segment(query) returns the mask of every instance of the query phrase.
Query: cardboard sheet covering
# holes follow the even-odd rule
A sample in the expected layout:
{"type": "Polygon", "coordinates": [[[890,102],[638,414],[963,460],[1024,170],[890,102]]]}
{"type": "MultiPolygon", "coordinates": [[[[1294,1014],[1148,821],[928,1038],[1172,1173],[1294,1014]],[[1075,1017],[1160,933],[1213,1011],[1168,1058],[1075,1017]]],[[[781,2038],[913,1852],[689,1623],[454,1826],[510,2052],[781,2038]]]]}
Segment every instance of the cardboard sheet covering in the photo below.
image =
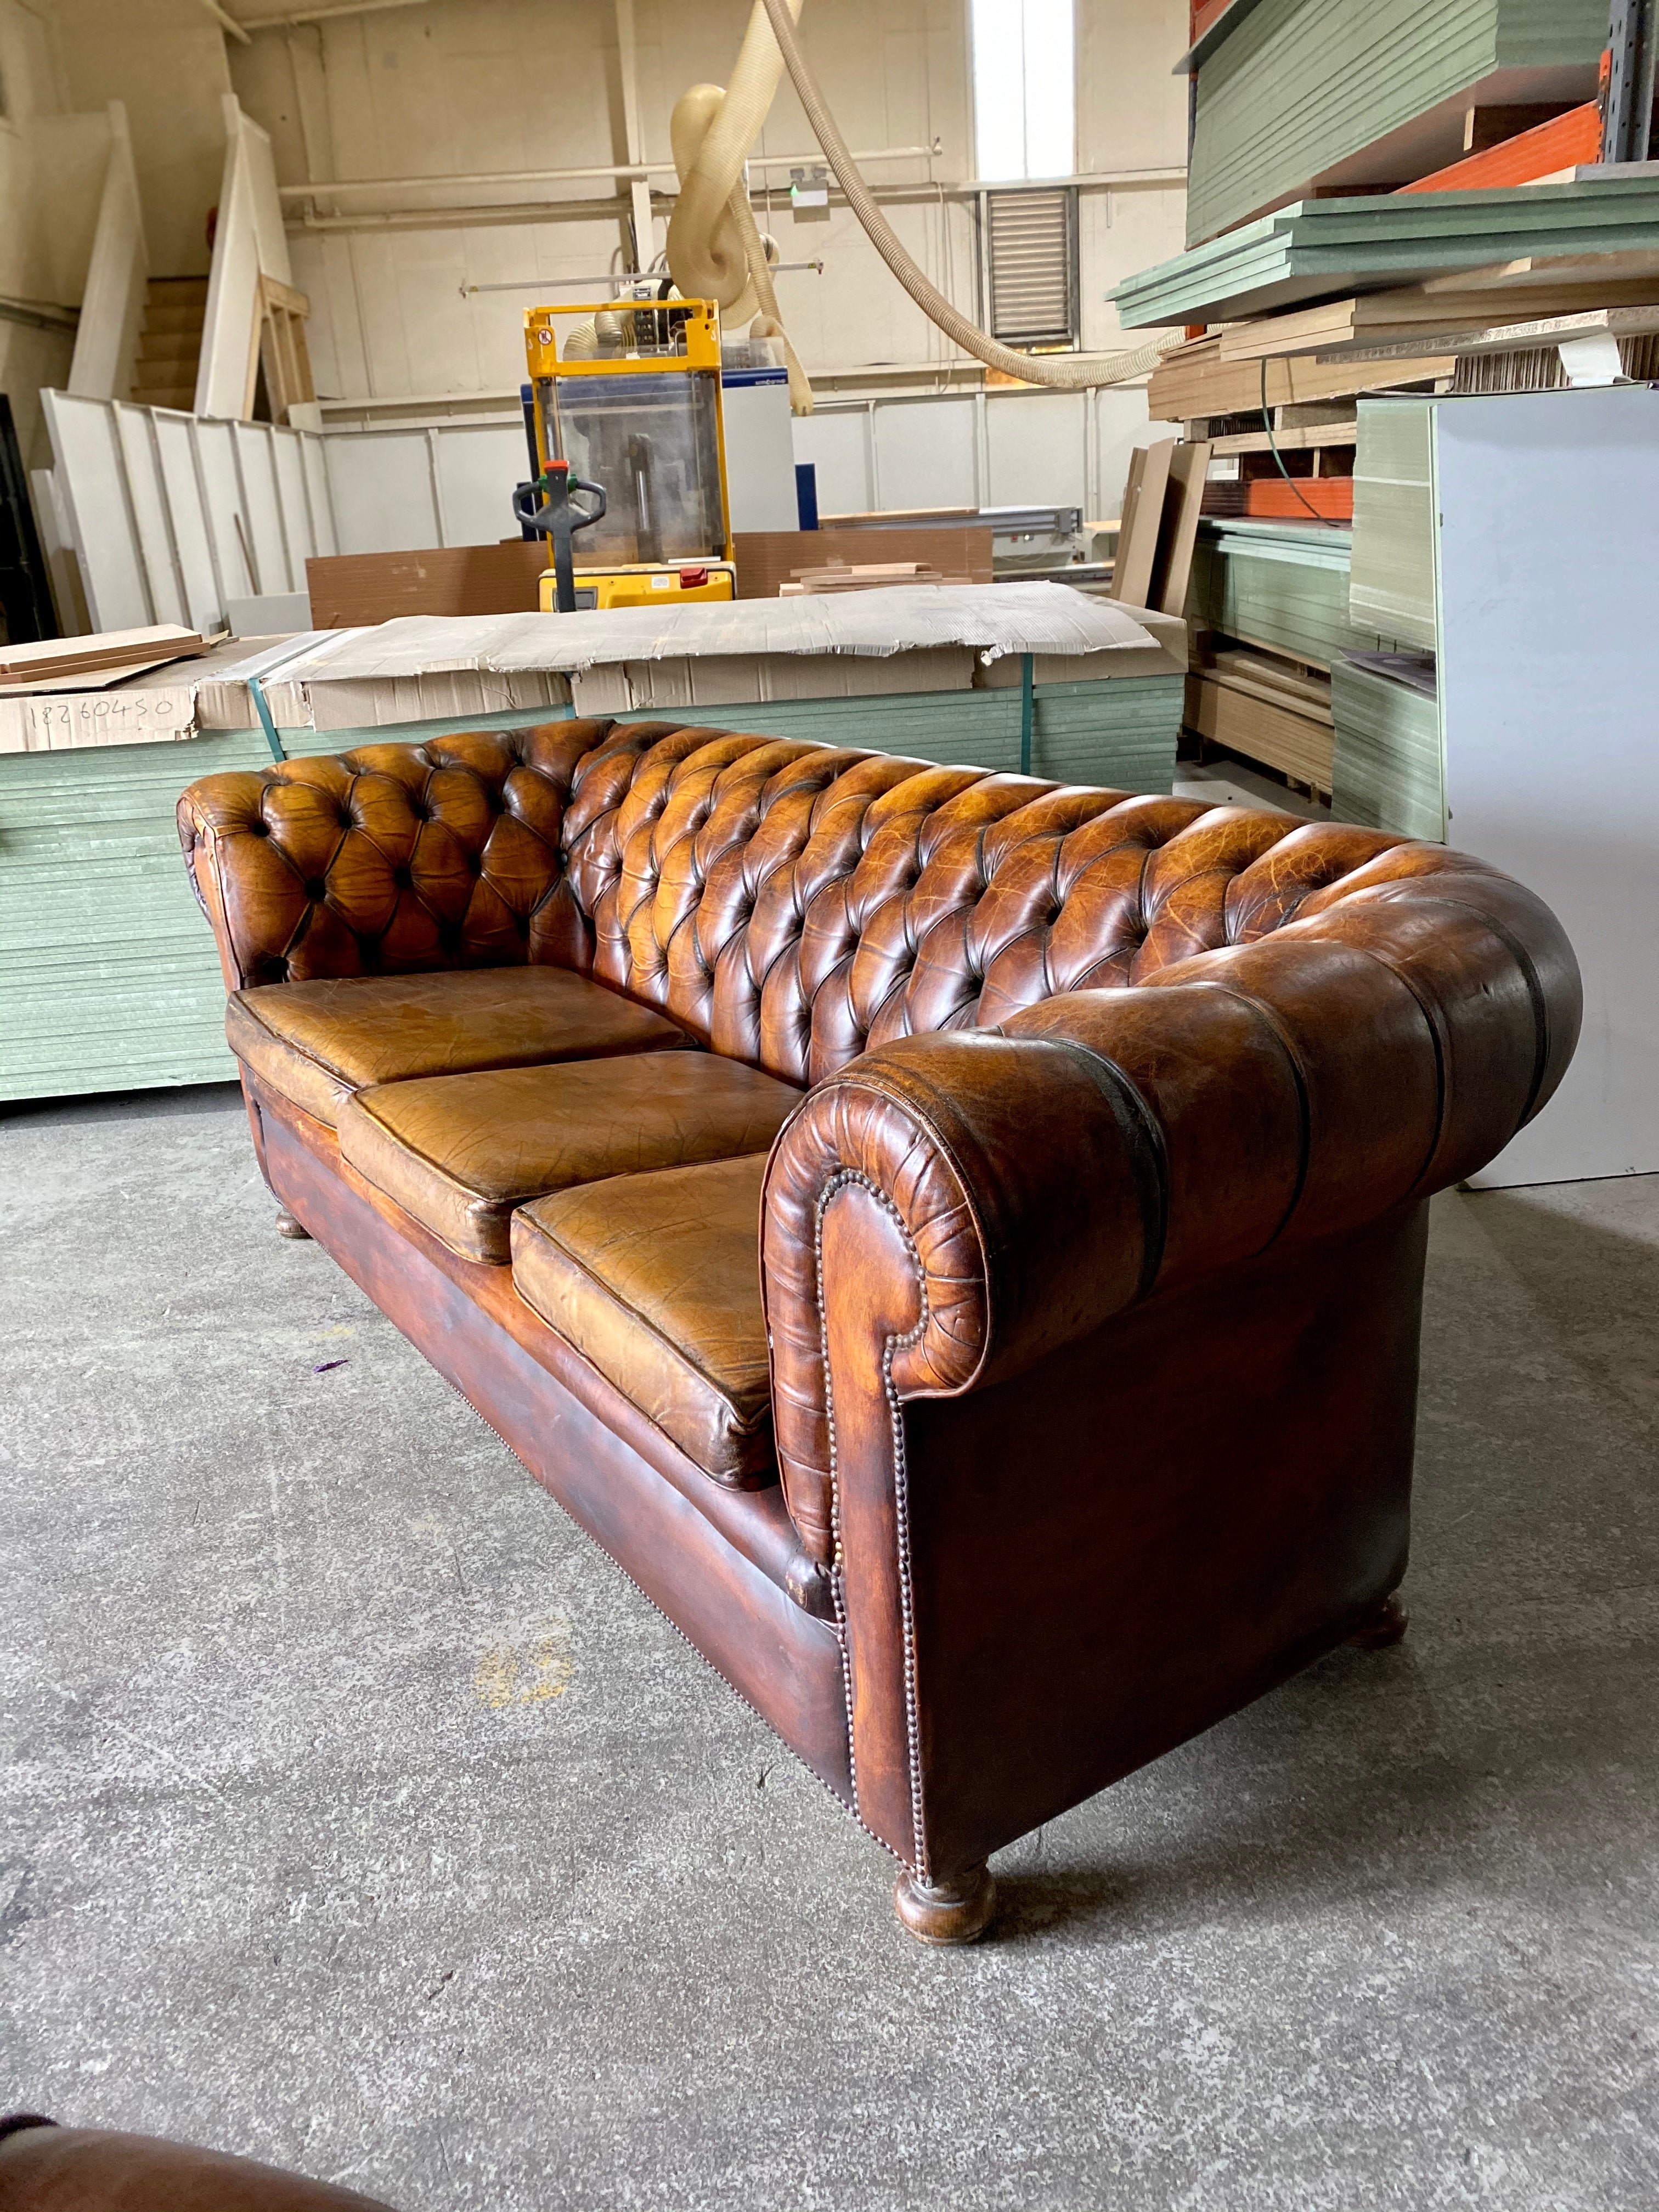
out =
{"type": "Polygon", "coordinates": [[[621,610],[596,614],[399,618],[377,626],[235,643],[195,661],[94,694],[0,703],[0,753],[184,738],[203,730],[258,728],[249,678],[258,675],[276,727],[323,732],[565,708],[595,715],[967,690],[1019,683],[1022,654],[1030,652],[1038,684],[1164,674],[1186,666],[1185,629],[1179,621],[1041,581],[957,587],[896,587],[834,599],[692,605],[676,611],[621,610]]]}
{"type": "Polygon", "coordinates": [[[1027,652],[1072,654],[1149,645],[1149,632],[1124,608],[1044,580],[960,586],[897,586],[837,598],[690,604],[674,609],[628,609],[564,616],[531,614],[469,618],[407,617],[342,635],[299,660],[288,673],[306,682],[423,675],[461,670],[581,672],[598,665],[741,656],[824,655],[885,658],[918,649],[967,647],[990,657],[1027,652]]]}

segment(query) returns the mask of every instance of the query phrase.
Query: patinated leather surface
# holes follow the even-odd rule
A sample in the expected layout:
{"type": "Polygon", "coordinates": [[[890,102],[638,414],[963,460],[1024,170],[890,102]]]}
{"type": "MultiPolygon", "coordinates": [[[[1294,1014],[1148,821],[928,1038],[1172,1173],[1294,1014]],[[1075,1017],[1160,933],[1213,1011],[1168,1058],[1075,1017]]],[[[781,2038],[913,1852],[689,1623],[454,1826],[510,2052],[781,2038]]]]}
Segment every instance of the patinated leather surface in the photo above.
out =
{"type": "MultiPolygon", "coordinates": [[[[182,802],[180,830],[232,982],[425,969],[581,971],[670,1016],[716,1057],[669,1052],[605,1063],[663,1090],[695,1065],[748,1066],[805,1085],[766,1163],[729,1132],[723,1162],[629,1175],[592,1099],[585,1176],[514,1215],[514,1316],[502,1268],[458,1260],[420,1224],[477,1238],[525,1180],[509,1159],[489,1194],[436,1168],[437,1116],[419,1189],[405,1131],[359,1177],[271,1117],[265,1152],[272,1183],[595,1532],[798,1746],[907,1863],[942,1878],[1246,1702],[1362,1625],[1406,1566],[1426,1198],[1490,1159],[1556,1090],[1577,1036],[1581,985],[1560,927],[1529,893],[1472,859],[1374,832],[707,730],[560,725],[208,780],[182,802]],[[779,1581],[743,1572],[709,1591],[710,1531],[659,1468],[764,1482],[767,1340],[775,1457],[801,1547],[779,1581]],[[583,1378],[584,1427],[514,1328],[538,1319],[583,1378]],[[811,1638],[780,1637],[773,1599],[810,1622],[811,1638]],[[753,1299],[758,1212],[764,1334],[753,1299]]],[[[473,1075],[459,1079],[486,1152],[506,1121],[473,1075]]],[[[386,1121],[355,1103],[343,1128],[386,1121]]]]}
{"type": "MultiPolygon", "coordinates": [[[[514,1207],[544,1194],[658,1169],[765,1152],[800,1096],[793,1088],[745,1066],[701,1052],[641,1054],[395,1083],[360,1092],[341,1107],[337,1126],[342,1152],[353,1167],[462,1256],[501,1264],[509,1257],[508,1219],[514,1207]]],[[[748,1222],[751,1243],[747,1275],[757,1291],[758,1192],[748,1222]]]]}
{"type": "Polygon", "coordinates": [[[621,1389],[702,1467],[720,1481],[774,1474],[768,1347],[758,1278],[758,1221],[766,1155],[760,1154],[568,1189],[535,1202],[512,1217],[514,1282],[527,1304],[621,1389]]]}
{"type": "Polygon", "coordinates": [[[216,2151],[141,2136],[98,2130],[32,2124],[0,2139],[0,2212],[389,2212],[386,2204],[349,2190],[216,2151]]]}
{"type": "Polygon", "coordinates": [[[181,841],[198,896],[214,923],[228,988],[325,976],[546,963],[587,970],[592,937],[568,884],[569,801],[577,763],[592,763],[596,748],[624,763],[648,748],[663,726],[573,720],[504,733],[476,732],[410,744],[372,744],[337,757],[301,758],[204,779],[185,793],[177,812],[181,841]]]}
{"type": "Polygon", "coordinates": [[[818,1080],[866,1049],[909,1034],[997,1024],[1042,999],[1074,989],[1147,981],[1171,961],[1261,937],[1402,841],[1388,834],[1172,799],[1149,798],[707,728],[566,722],[524,732],[379,746],[203,781],[179,802],[180,836],[232,985],[308,976],[545,963],[588,971],[667,1012],[714,1048],[799,1084],[818,1080]]]}
{"type": "Polygon", "coordinates": [[[1369,1218],[1470,1173],[1552,1096],[1577,1034],[1579,980],[1559,926],[1530,895],[1474,860],[1374,831],[1171,798],[1144,798],[705,728],[567,723],[512,735],[377,748],[198,784],[180,804],[180,829],[229,974],[354,972],[373,965],[562,961],[664,1010],[715,1051],[815,1088],[780,1146],[769,1186],[764,1261],[781,1468],[804,1536],[827,1561],[831,1500],[816,1233],[826,1191],[854,1172],[895,1206],[921,1260],[927,1322],[894,1370],[917,1393],[974,1389],[1131,1302],[1253,1253],[1369,1218]],[[1060,1163],[1079,1146],[1088,1163],[1074,1214],[1096,1230],[1072,1241],[1060,1163]],[[479,860],[487,896],[447,888],[452,847],[479,860]],[[423,839],[434,861],[399,903],[386,884],[423,839]],[[1004,1031],[994,1076],[957,1032],[1004,1031]]]}
{"type": "Polygon", "coordinates": [[[1006,1018],[1001,1035],[916,1036],[868,1054],[814,1087],[775,1147],[764,1207],[763,1279],[774,1348],[775,1414],[782,1480],[805,1543],[828,1562],[835,1509],[823,1328],[836,1297],[869,1295],[820,1271],[817,1246],[823,1206],[848,1176],[862,1179],[896,1211],[919,1279],[923,1322],[890,1362],[898,1397],[965,1391],[1021,1369],[1136,1301],[1285,1244],[1352,1229],[1472,1173],[1548,1100],[1570,1059],[1582,1011],[1578,971],[1559,923],[1529,892],[1466,855],[1408,845],[1345,867],[1346,831],[1298,833],[1238,873],[1218,903],[1236,911],[1246,941],[1162,966],[1150,988],[1070,991],[1006,1018]]]}
{"type": "Polygon", "coordinates": [[[665,1018],[568,970],[552,966],[327,980],[252,988],[233,994],[227,1006],[227,1039],[240,1060],[297,1105],[332,1126],[342,1102],[355,1090],[411,1077],[674,1049],[688,1045],[686,1035],[665,1018]]]}

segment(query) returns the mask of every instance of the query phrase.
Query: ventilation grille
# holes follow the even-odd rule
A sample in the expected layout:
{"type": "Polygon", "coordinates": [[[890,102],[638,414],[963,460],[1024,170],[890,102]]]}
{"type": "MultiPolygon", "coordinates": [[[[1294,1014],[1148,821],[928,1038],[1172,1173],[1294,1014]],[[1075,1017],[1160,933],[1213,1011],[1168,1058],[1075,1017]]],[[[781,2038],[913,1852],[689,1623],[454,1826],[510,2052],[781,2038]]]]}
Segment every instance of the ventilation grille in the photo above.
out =
{"type": "Polygon", "coordinates": [[[991,332],[999,341],[1018,347],[1064,347],[1076,344],[1077,257],[1076,193],[1067,187],[1048,191],[993,191],[986,194],[991,332]]]}

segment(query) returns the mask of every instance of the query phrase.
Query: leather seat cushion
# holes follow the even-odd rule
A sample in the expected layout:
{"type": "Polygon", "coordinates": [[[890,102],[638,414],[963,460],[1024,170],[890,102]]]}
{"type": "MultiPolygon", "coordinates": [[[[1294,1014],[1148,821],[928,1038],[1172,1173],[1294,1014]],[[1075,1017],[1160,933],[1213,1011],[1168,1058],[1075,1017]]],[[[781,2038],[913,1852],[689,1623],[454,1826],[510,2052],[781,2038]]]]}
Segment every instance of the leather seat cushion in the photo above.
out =
{"type": "Polygon", "coordinates": [[[504,1265],[509,1258],[509,1218],[516,1206],[547,1193],[664,1167],[766,1152],[800,1096],[793,1087],[737,1062],[701,1052],[643,1054],[394,1083],[357,1093],[340,1108],[338,1131],[342,1153],[349,1164],[463,1258],[504,1265]]]}
{"type": "Polygon", "coordinates": [[[325,979],[255,987],[232,994],[227,1011],[227,1038],[240,1060],[282,1095],[331,1127],[342,1101],[356,1089],[409,1078],[684,1048],[690,1041],[678,1026],[657,1012],[569,970],[548,964],[410,975],[325,979]]]}
{"type": "Polygon", "coordinates": [[[759,1278],[759,1225],[766,1155],[758,1154],[570,1188],[533,1202],[513,1216],[513,1279],[520,1297],[714,1480],[751,1486],[776,1480],[767,1339],[759,1278]]]}

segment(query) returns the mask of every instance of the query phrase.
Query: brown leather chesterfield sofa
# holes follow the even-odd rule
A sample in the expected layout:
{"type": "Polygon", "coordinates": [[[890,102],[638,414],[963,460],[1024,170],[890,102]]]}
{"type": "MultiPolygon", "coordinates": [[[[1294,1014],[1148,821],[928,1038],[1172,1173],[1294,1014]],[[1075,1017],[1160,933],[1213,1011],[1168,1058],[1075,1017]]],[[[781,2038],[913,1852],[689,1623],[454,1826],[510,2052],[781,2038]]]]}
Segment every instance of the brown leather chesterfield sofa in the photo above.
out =
{"type": "Polygon", "coordinates": [[[1572,951],[1545,906],[1474,859],[1374,831],[704,729],[574,720],[291,762],[198,782],[179,804],[182,843],[221,952],[256,1150],[289,1233],[314,1237],[903,1868],[896,1896],[904,1924],[932,1941],[970,1940],[993,1911],[987,1854],[1224,1717],[1345,1639],[1388,1640],[1407,1551],[1427,1198],[1487,1162],[1554,1091],[1575,1045],[1581,999],[1572,951]]]}

